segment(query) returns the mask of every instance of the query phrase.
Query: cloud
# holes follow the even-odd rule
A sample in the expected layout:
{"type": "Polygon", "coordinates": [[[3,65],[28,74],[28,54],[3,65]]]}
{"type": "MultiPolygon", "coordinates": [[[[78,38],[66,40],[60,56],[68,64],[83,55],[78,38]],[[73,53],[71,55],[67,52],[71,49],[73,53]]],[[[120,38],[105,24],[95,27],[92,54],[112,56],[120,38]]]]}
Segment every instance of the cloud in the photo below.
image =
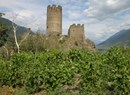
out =
{"type": "Polygon", "coordinates": [[[13,0],[10,6],[9,4],[9,0],[5,0],[5,5],[4,7],[0,7],[2,8],[1,10],[5,8],[11,10],[9,11],[5,11],[6,14],[5,17],[11,20],[12,20],[15,18],[13,17],[17,15],[16,19],[13,21],[16,23],[23,26],[31,28],[35,31],[36,31],[40,28],[42,29],[40,30],[45,30],[44,25],[45,27],[46,10],[46,6],[43,7],[38,4],[40,2],[34,2],[34,0],[27,0],[29,1],[23,0],[18,0],[20,1],[13,0]],[[42,10],[44,11],[41,11],[42,10]]]}
{"type": "Polygon", "coordinates": [[[1,1],[0,6],[0,7],[4,7],[12,4],[16,1],[18,0],[10,0],[12,1],[8,0],[3,0],[5,1],[1,1]]]}
{"type": "Polygon", "coordinates": [[[83,22],[85,23],[86,32],[86,36],[92,39],[94,42],[99,43],[105,40],[117,32],[119,32],[121,30],[130,28],[130,0],[88,0],[88,2],[86,2],[86,9],[84,9],[83,13],[85,16],[86,17],[83,22]]]}
{"type": "Polygon", "coordinates": [[[87,17],[92,18],[96,18],[101,20],[106,18],[111,17],[116,14],[122,11],[126,11],[126,10],[130,9],[130,5],[129,7],[130,3],[130,0],[89,0],[88,3],[89,1],[88,6],[89,6],[88,9],[84,10],[85,14],[86,12],[87,17]]]}
{"type": "Polygon", "coordinates": [[[68,17],[69,19],[74,20],[78,19],[82,17],[82,13],[78,10],[70,10],[66,13],[68,13],[68,17]]]}

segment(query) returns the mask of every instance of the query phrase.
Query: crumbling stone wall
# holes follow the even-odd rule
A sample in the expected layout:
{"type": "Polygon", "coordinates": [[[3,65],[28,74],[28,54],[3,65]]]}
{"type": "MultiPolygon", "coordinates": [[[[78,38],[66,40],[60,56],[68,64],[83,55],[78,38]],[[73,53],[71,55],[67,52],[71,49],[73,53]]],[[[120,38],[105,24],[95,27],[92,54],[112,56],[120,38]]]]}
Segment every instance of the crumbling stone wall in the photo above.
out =
{"type": "Polygon", "coordinates": [[[71,25],[68,31],[68,35],[70,39],[71,40],[84,41],[85,37],[84,36],[84,25],[79,24],[75,25],[77,24],[72,24],[74,25],[71,25]]]}

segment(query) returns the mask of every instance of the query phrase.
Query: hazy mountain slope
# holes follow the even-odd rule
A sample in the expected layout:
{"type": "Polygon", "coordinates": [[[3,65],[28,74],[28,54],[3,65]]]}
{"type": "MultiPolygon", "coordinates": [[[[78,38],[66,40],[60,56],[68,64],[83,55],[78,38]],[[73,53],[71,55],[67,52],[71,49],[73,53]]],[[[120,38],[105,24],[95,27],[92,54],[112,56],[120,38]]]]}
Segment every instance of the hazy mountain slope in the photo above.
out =
{"type": "Polygon", "coordinates": [[[118,45],[121,46],[130,46],[130,29],[126,30],[123,30],[115,34],[109,38],[105,41],[97,45],[97,48],[100,49],[106,49],[112,46],[118,45]]]}
{"type": "MultiPolygon", "coordinates": [[[[9,34],[13,34],[13,32],[11,28],[12,26],[12,22],[10,20],[0,17],[0,23],[3,23],[7,25],[11,30],[10,29],[9,34]]],[[[27,28],[17,25],[18,26],[17,29],[17,35],[19,36],[26,32],[27,32],[28,28],[27,28]]]]}

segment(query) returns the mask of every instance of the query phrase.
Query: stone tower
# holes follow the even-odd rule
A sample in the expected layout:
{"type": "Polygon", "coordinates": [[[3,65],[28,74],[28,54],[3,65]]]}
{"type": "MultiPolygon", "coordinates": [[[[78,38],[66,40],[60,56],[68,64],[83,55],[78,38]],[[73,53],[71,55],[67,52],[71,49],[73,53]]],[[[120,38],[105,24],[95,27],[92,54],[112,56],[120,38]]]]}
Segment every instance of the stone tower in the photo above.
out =
{"type": "Polygon", "coordinates": [[[47,34],[62,34],[62,8],[63,7],[54,5],[50,6],[50,4],[47,8],[47,23],[46,28],[47,34]]]}
{"type": "Polygon", "coordinates": [[[84,41],[85,38],[84,33],[84,24],[80,25],[82,24],[76,24],[78,25],[74,24],[72,25],[71,25],[68,31],[69,38],[72,40],[83,41],[84,41]]]}

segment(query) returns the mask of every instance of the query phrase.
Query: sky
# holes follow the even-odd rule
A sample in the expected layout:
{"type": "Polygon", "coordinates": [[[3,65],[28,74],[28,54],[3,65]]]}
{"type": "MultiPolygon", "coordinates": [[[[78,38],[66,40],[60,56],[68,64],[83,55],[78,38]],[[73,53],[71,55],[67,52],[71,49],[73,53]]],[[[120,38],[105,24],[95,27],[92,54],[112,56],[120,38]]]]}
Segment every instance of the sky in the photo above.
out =
{"type": "Polygon", "coordinates": [[[65,36],[68,32],[69,26],[75,23],[76,24],[84,24],[85,28],[85,36],[93,41],[97,44],[105,40],[114,34],[120,31],[120,30],[129,29],[130,27],[130,0],[0,0],[0,12],[2,12],[6,14],[4,17],[14,21],[16,23],[22,26],[24,26],[28,28],[30,28],[34,31],[40,31],[45,32],[46,30],[46,22],[47,6],[53,4],[62,6],[63,18],[62,16],[63,22],[63,27],[62,25],[63,33],[65,36]]]}

